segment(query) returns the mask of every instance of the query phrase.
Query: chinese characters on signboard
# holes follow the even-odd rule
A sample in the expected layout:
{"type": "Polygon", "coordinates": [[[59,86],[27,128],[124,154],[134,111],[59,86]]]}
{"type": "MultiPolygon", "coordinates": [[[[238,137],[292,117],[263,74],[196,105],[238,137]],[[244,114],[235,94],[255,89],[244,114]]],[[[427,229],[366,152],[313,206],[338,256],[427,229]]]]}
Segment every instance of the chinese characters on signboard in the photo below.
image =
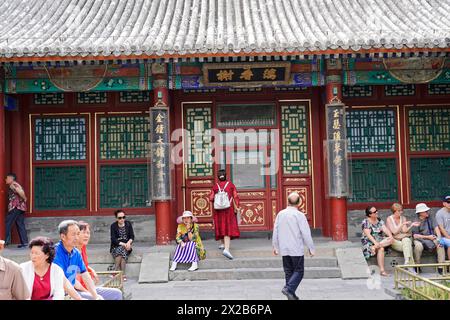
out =
{"type": "Polygon", "coordinates": [[[213,64],[203,64],[203,81],[206,86],[236,86],[273,84],[288,84],[290,76],[290,62],[259,63],[254,62],[250,64],[237,63],[213,64]]]}
{"type": "Polygon", "coordinates": [[[325,151],[327,160],[328,176],[328,195],[331,197],[341,197],[348,196],[349,191],[348,182],[348,167],[347,146],[345,117],[345,105],[339,102],[326,105],[327,119],[327,140],[325,144],[325,151]]]}
{"type": "Polygon", "coordinates": [[[170,154],[169,131],[169,111],[167,107],[161,103],[150,109],[150,162],[150,182],[151,180],[150,188],[151,200],[171,200],[170,167],[170,154]]]}

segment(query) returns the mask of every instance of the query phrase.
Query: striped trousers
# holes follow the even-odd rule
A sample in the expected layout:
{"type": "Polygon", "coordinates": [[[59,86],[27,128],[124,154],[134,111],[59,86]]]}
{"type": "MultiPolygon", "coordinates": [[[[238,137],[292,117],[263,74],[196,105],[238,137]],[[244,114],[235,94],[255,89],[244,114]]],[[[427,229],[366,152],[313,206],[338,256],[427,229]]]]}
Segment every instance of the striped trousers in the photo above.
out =
{"type": "Polygon", "coordinates": [[[199,260],[196,249],[196,243],[192,241],[188,241],[184,247],[183,247],[179,244],[176,249],[174,254],[173,261],[179,263],[187,263],[198,262],[199,260]]]}

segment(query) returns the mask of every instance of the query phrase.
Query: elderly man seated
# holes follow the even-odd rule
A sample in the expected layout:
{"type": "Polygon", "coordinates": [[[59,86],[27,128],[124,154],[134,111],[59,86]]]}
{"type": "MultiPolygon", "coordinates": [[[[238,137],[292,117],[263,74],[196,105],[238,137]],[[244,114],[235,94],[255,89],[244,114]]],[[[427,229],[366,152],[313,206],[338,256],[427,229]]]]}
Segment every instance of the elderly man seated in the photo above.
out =
{"type": "MultiPolygon", "coordinates": [[[[31,294],[27,286],[20,267],[18,264],[8,259],[4,258],[0,255],[0,300],[25,300],[30,298],[31,294]]],[[[6,241],[0,240],[0,254],[3,249],[6,241]]]]}

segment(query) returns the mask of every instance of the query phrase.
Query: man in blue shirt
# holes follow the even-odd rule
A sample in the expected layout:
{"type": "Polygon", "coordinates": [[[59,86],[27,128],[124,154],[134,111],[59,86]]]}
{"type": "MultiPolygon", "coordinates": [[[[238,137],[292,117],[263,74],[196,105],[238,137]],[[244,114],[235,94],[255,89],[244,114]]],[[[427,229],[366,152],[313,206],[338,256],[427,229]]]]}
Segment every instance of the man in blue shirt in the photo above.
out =
{"type": "Polygon", "coordinates": [[[65,220],[59,224],[58,228],[61,240],[55,245],[55,257],[53,263],[55,263],[63,269],[66,277],[73,286],[75,285],[77,273],[80,273],[87,288],[92,297],[97,300],[103,300],[103,298],[96,293],[95,285],[87,271],[80,252],[76,247],[80,233],[80,230],[77,222],[73,220],[65,220]]]}

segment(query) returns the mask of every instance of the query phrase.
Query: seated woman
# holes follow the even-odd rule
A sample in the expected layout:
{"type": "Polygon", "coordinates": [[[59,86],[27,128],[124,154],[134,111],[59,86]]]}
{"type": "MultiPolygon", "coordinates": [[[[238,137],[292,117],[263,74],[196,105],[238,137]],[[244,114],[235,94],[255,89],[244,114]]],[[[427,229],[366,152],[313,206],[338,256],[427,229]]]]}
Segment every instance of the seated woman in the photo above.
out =
{"type": "Polygon", "coordinates": [[[415,226],[419,226],[421,223],[415,222],[407,221],[403,215],[403,210],[402,206],[398,203],[394,203],[391,207],[392,214],[387,218],[386,225],[391,232],[393,236],[393,241],[391,246],[395,251],[403,252],[404,258],[404,264],[414,264],[412,244],[412,238],[411,228],[415,226]]]}
{"type": "Polygon", "coordinates": [[[110,252],[114,258],[115,264],[115,270],[117,271],[121,270],[123,273],[123,280],[127,282],[126,273],[126,265],[128,258],[132,251],[132,244],[135,238],[133,228],[130,222],[125,220],[126,218],[125,212],[122,210],[116,210],[115,213],[116,221],[112,224],[110,229],[111,235],[111,243],[110,252]]]}
{"type": "Polygon", "coordinates": [[[64,286],[65,276],[63,270],[57,265],[52,263],[55,256],[55,249],[53,243],[49,238],[43,237],[36,237],[29,243],[30,255],[31,260],[20,265],[27,286],[31,294],[31,300],[64,300],[65,293],[64,290],[64,286]]]}
{"type": "Polygon", "coordinates": [[[392,235],[389,229],[385,225],[383,220],[378,217],[378,210],[372,206],[368,206],[365,211],[367,218],[363,220],[362,224],[362,228],[363,232],[361,240],[363,248],[363,253],[366,259],[368,259],[372,256],[377,256],[377,260],[380,271],[380,275],[384,276],[388,276],[385,270],[384,265],[384,260],[385,248],[391,245],[393,241],[392,235]],[[387,237],[383,237],[383,233],[389,236],[387,237]]]}
{"type": "MultiPolygon", "coordinates": [[[[81,253],[83,261],[92,279],[97,286],[99,283],[99,278],[97,274],[94,269],[90,267],[87,254],[87,246],[90,240],[91,233],[90,232],[90,226],[87,222],[79,221],[78,223],[80,230],[80,236],[78,239],[77,248],[81,253]]],[[[119,289],[115,288],[100,287],[96,287],[96,291],[98,295],[102,296],[106,300],[122,300],[122,293],[119,289]]],[[[80,293],[81,297],[90,300],[94,299],[89,292],[86,285],[83,280],[80,274],[77,274],[77,279],[75,285],[75,289],[80,293]]]]}
{"type": "Polygon", "coordinates": [[[192,212],[188,211],[184,211],[181,217],[177,219],[178,226],[177,230],[176,241],[178,244],[174,254],[170,270],[172,271],[176,270],[178,263],[192,263],[191,267],[187,270],[194,271],[198,269],[198,261],[205,259],[206,253],[201,240],[199,232],[199,227],[197,223],[197,218],[193,216],[192,212]]]}

